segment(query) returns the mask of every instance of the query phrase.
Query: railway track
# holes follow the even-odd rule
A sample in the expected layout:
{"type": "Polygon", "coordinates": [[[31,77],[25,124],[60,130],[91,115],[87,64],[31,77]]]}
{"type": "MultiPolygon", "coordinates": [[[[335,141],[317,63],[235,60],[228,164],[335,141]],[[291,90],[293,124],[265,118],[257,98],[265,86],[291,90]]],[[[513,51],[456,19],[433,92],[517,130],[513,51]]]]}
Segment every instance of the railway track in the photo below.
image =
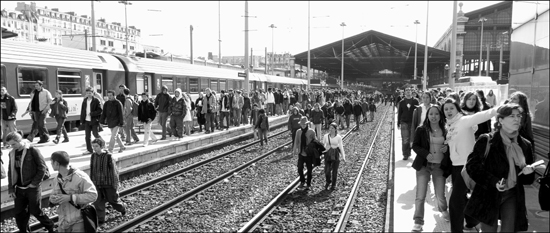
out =
{"type": "MultiPolygon", "coordinates": [[[[332,212],[333,215],[337,214],[340,215],[337,225],[334,229],[323,229],[323,231],[343,231],[346,225],[347,220],[351,213],[353,204],[357,195],[357,191],[361,181],[362,175],[365,171],[365,167],[368,162],[371,155],[378,135],[386,119],[387,114],[392,110],[391,105],[384,113],[382,119],[380,119],[376,128],[375,136],[371,140],[371,144],[368,153],[360,158],[363,161],[360,165],[360,169],[351,168],[358,171],[356,173],[357,175],[353,187],[349,192],[349,195],[343,210],[340,213],[332,212]]],[[[296,178],[285,188],[277,195],[261,210],[238,230],[238,232],[248,232],[257,231],[266,219],[268,219],[275,209],[283,202],[290,192],[298,186],[299,182],[299,178],[296,178]]],[[[346,139],[350,136],[352,131],[351,130],[344,135],[344,139],[346,139]]],[[[333,222],[336,223],[335,221],[329,220],[329,223],[333,222]]],[[[284,210],[287,212],[291,212],[291,210],[284,210]]],[[[272,231],[269,228],[268,231],[272,231]]],[[[284,229],[286,232],[288,229],[284,229]]]]}
{"type": "MultiPolygon", "coordinates": [[[[184,174],[192,171],[196,169],[212,163],[226,157],[248,148],[259,143],[260,141],[256,140],[249,143],[220,154],[216,156],[212,157],[190,165],[169,173],[156,178],[152,179],[119,192],[120,198],[126,197],[139,192],[157,184],[161,183],[184,174]]],[[[31,231],[35,232],[37,231],[44,230],[43,226],[38,222],[36,222],[30,225],[31,231]]],[[[268,138],[269,140],[289,132],[285,129],[284,131],[270,135],[268,138]]],[[[56,224],[58,220],[58,215],[55,215],[50,218],[56,224]]],[[[12,233],[16,233],[20,231],[17,230],[16,231],[12,231],[12,233]]]]}

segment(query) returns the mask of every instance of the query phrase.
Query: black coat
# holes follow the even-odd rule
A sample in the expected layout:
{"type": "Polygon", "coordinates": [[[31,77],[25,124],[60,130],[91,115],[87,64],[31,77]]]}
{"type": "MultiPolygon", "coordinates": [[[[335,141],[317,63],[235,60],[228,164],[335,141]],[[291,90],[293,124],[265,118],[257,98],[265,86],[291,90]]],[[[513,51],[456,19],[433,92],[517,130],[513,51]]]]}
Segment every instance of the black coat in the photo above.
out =
{"type": "Polygon", "coordinates": [[[155,119],[157,112],[154,106],[155,105],[148,100],[146,101],[141,101],[139,102],[138,111],[138,121],[143,123],[147,123],[150,119],[152,121],[155,119]]]}
{"type": "Polygon", "coordinates": [[[101,115],[100,122],[105,125],[108,125],[108,128],[113,128],[118,126],[122,127],[124,124],[123,116],[122,103],[116,99],[108,101],[104,103],[104,110],[101,115]]]}
{"type": "Polygon", "coordinates": [[[351,115],[353,111],[352,109],[352,105],[351,104],[346,102],[346,103],[343,104],[344,110],[344,114],[347,115],[351,115]]]}
{"type": "MultiPolygon", "coordinates": [[[[90,104],[90,107],[91,125],[98,125],[99,123],[100,116],[102,115],[102,106],[99,100],[99,99],[96,98],[91,96],[92,100],[90,104]]],[[[87,98],[84,98],[81,109],[80,122],[83,123],[86,121],[87,102],[87,98]]]]}
{"type": "MultiPolygon", "coordinates": [[[[415,170],[419,171],[423,167],[427,165],[427,157],[431,151],[429,151],[430,145],[430,138],[429,133],[425,127],[421,125],[415,131],[415,135],[412,148],[417,155],[414,160],[412,166],[415,170]]],[[[452,162],[451,162],[449,150],[443,154],[443,159],[441,162],[440,167],[443,171],[443,176],[448,177],[452,172],[452,162]]],[[[446,135],[443,136],[446,138],[446,135]]]]}
{"type": "Polygon", "coordinates": [[[322,143],[319,140],[315,139],[314,139],[307,145],[306,150],[306,154],[315,158],[314,166],[320,166],[320,164],[322,152],[326,150],[326,149],[322,143]]]}
{"type": "MultiPolygon", "coordinates": [[[[474,146],[473,152],[468,157],[468,161],[466,165],[467,172],[476,183],[474,190],[463,212],[481,222],[491,225],[497,224],[498,216],[498,207],[501,201],[502,196],[495,186],[502,178],[507,178],[509,170],[508,160],[504,145],[500,133],[497,132],[492,134],[490,141],[490,149],[486,158],[484,156],[487,143],[487,137],[480,137],[474,146]]],[[[521,175],[517,176],[516,195],[516,210],[515,231],[526,231],[528,228],[527,212],[525,204],[525,193],[523,185],[527,185],[532,184],[535,178],[535,172],[528,175],[521,175]]],[[[518,137],[518,144],[521,148],[525,157],[526,164],[532,164],[534,160],[534,156],[530,142],[526,139],[522,137],[518,137]]],[[[515,174],[519,174],[521,169],[515,165],[515,174]]]]}

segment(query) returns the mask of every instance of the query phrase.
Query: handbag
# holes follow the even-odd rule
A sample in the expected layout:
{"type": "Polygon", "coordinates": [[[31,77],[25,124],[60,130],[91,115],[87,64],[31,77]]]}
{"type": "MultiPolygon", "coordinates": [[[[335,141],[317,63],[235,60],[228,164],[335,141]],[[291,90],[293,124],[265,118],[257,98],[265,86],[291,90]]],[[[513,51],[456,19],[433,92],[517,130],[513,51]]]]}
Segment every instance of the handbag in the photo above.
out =
{"type": "Polygon", "coordinates": [[[329,162],[332,161],[338,161],[339,159],[339,148],[332,148],[330,144],[330,138],[328,134],[327,133],[327,137],[329,144],[329,150],[325,153],[324,158],[325,156],[325,161],[329,162]]]}
{"type": "Polygon", "coordinates": [[[6,171],[5,170],[2,164],[3,164],[3,161],[0,165],[1,169],[1,179],[3,179],[7,177],[6,171]]]}
{"type": "MultiPolygon", "coordinates": [[[[80,207],[77,205],[71,200],[70,199],[69,203],[81,211],[82,219],[83,219],[84,227],[85,232],[97,232],[98,221],[97,214],[96,210],[94,206],[90,204],[80,207]]],[[[67,194],[64,190],[59,182],[58,183],[59,187],[63,194],[67,194]]]]}
{"type": "Polygon", "coordinates": [[[548,211],[550,210],[550,198],[548,198],[550,195],[550,175],[549,177],[550,166],[547,165],[546,169],[542,177],[539,178],[538,181],[540,184],[538,197],[541,210],[548,211]]]}
{"type": "MultiPolygon", "coordinates": [[[[473,191],[476,184],[476,182],[472,179],[471,178],[467,172],[466,166],[468,162],[466,164],[461,171],[461,175],[467,188],[473,191]]],[[[487,137],[487,142],[484,155],[484,160],[485,160],[487,156],[490,149],[490,137],[488,134],[484,134],[485,137],[487,137]]]]}

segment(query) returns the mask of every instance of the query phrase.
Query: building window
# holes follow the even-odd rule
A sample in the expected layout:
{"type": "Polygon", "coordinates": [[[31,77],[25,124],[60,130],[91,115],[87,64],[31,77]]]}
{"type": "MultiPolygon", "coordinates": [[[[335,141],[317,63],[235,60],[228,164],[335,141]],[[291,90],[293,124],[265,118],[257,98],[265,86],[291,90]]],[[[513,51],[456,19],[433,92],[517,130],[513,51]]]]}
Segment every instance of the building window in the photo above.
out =
{"type": "Polygon", "coordinates": [[[100,40],[100,45],[105,46],[106,44],[105,40],[100,40]]]}
{"type": "Polygon", "coordinates": [[[134,50],[134,46],[130,46],[130,50],[134,50]]]}
{"type": "Polygon", "coordinates": [[[35,82],[41,80],[44,84],[43,88],[47,88],[46,83],[47,85],[48,78],[47,74],[48,72],[47,68],[42,67],[38,67],[18,66],[17,69],[17,77],[18,92],[20,96],[24,96],[29,95],[35,89],[34,86],[35,82]]]}
{"type": "Polygon", "coordinates": [[[114,42],[113,41],[109,41],[108,43],[110,47],[113,47],[114,46],[114,42]]]}
{"type": "Polygon", "coordinates": [[[58,90],[61,90],[63,94],[72,94],[81,95],[82,92],[81,87],[82,81],[81,74],[80,70],[58,70],[58,74],[57,78],[58,84],[58,90]]]}
{"type": "Polygon", "coordinates": [[[126,49],[126,45],[123,44],[122,48],[125,49],[126,49]]]}

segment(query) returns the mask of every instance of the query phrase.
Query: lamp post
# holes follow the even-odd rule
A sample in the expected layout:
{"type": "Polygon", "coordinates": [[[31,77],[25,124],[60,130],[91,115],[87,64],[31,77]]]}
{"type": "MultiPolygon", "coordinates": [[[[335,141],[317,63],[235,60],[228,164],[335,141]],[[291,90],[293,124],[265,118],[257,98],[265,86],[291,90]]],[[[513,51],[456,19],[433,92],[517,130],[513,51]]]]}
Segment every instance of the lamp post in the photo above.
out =
{"type": "Polygon", "coordinates": [[[128,56],[128,32],[127,15],[127,5],[131,5],[133,4],[128,1],[119,1],[118,3],[124,4],[125,6],[125,28],[126,26],[125,32],[125,36],[126,44],[125,49],[126,47],[125,55],[128,56]]]}
{"type": "Polygon", "coordinates": [[[478,76],[481,76],[482,72],[482,62],[483,44],[483,26],[485,21],[487,21],[487,18],[483,17],[482,17],[477,21],[480,22],[481,22],[481,31],[480,44],[480,48],[479,65],[479,72],[478,76]]]}
{"type": "Polygon", "coordinates": [[[414,75],[413,79],[416,80],[417,76],[417,30],[418,24],[420,24],[421,23],[417,20],[416,19],[414,23],[416,28],[415,31],[416,29],[415,38],[415,52],[414,69],[414,75]]]}
{"type": "Polygon", "coordinates": [[[341,88],[343,91],[344,87],[344,27],[347,26],[343,21],[340,25],[341,27],[342,25],[342,50],[341,67],[341,88]]]}
{"type": "Polygon", "coordinates": [[[96,23],[95,22],[95,15],[94,4],[94,0],[92,0],[91,3],[91,17],[92,23],[91,21],[92,27],[92,36],[91,34],[92,40],[92,51],[95,52],[97,51],[95,35],[96,35],[95,32],[96,23]]]}
{"type": "MultiPolygon", "coordinates": [[[[503,42],[502,37],[501,35],[501,39],[499,41],[500,52],[499,61],[499,80],[502,80],[502,67],[504,62],[503,59],[503,46],[508,43],[503,42]]],[[[501,34],[503,35],[508,35],[508,31],[506,31],[501,34]]]]}
{"type": "Polygon", "coordinates": [[[222,43],[221,36],[221,3],[219,0],[218,5],[218,21],[219,27],[219,40],[218,38],[219,44],[219,51],[218,64],[218,68],[221,68],[221,58],[222,60],[221,53],[221,41],[222,43]]]}
{"type": "Polygon", "coordinates": [[[308,45],[307,62],[307,90],[311,90],[310,83],[310,70],[311,66],[310,59],[310,1],[308,1],[308,45]]]}
{"type": "Polygon", "coordinates": [[[427,72],[428,58],[428,32],[429,14],[429,1],[427,2],[426,23],[426,35],[424,49],[425,47],[424,56],[424,60],[423,77],[422,81],[423,85],[423,91],[426,91],[426,86],[428,71],[427,72]]]}
{"type": "Polygon", "coordinates": [[[269,26],[272,30],[272,46],[271,63],[271,72],[272,70],[271,74],[274,75],[274,28],[278,28],[273,24],[272,24],[269,26]]]}

